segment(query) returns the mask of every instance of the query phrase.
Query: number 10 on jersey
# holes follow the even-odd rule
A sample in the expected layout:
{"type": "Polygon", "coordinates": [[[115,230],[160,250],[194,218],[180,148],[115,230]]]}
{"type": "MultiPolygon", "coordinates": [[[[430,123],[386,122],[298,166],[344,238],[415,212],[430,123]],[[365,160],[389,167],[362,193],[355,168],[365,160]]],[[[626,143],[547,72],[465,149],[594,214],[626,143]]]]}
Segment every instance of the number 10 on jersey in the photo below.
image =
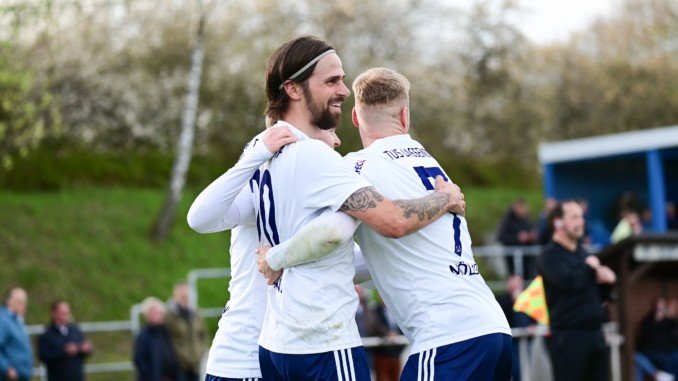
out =
{"type": "Polygon", "coordinates": [[[258,192],[258,205],[257,228],[260,242],[263,234],[271,246],[279,245],[280,240],[275,218],[275,204],[273,196],[271,177],[269,170],[265,170],[262,172],[258,169],[254,174],[250,181],[250,189],[256,197],[258,192]],[[257,187],[256,193],[254,187],[255,183],[257,187]]]}

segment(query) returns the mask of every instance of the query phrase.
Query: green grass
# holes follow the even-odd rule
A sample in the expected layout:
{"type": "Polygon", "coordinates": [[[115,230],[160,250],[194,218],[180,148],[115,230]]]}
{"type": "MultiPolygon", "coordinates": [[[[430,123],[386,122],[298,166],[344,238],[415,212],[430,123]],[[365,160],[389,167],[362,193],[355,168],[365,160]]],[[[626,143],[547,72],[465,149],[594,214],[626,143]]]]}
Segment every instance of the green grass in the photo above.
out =
{"type": "Polygon", "coordinates": [[[466,214],[467,220],[474,244],[475,245],[482,245],[486,243],[488,236],[494,237],[494,233],[499,226],[500,221],[503,216],[512,202],[519,197],[524,198],[529,205],[532,217],[532,221],[536,222],[539,213],[543,207],[542,194],[540,190],[534,190],[503,188],[492,188],[462,187],[462,191],[465,195],[467,206],[466,214]]]}
{"type": "MultiPolygon", "coordinates": [[[[185,224],[184,216],[197,191],[191,190],[186,192],[178,210],[177,221],[167,241],[157,244],[149,240],[149,229],[163,199],[163,191],[155,189],[111,188],[95,188],[65,189],[54,193],[18,193],[0,190],[0,288],[5,289],[11,285],[20,285],[29,291],[31,304],[27,317],[28,323],[41,323],[47,321],[47,306],[54,298],[65,298],[71,301],[73,311],[79,321],[93,321],[127,319],[130,306],[150,295],[167,298],[174,283],[184,278],[192,268],[228,267],[228,233],[202,235],[194,232],[185,224]]],[[[468,205],[467,216],[475,244],[481,244],[488,233],[495,229],[508,204],[518,196],[525,197],[536,212],[539,208],[541,194],[537,191],[477,188],[464,188],[468,205]]],[[[208,281],[208,287],[201,287],[201,306],[223,306],[226,290],[225,280],[208,281]]]]}
{"type": "MultiPolygon", "coordinates": [[[[199,191],[187,189],[177,213],[177,220],[167,241],[156,244],[149,239],[150,228],[164,197],[163,190],[113,187],[85,187],[44,193],[0,191],[0,289],[4,290],[13,285],[24,287],[29,293],[28,325],[48,322],[48,305],[55,298],[69,299],[77,321],[128,320],[130,306],[150,295],[168,299],[173,284],[184,279],[189,271],[195,268],[228,267],[229,233],[201,235],[192,231],[185,222],[186,210],[199,191]]],[[[488,234],[494,230],[510,202],[517,197],[524,197],[531,205],[534,212],[540,210],[541,192],[527,190],[467,187],[463,189],[467,202],[467,216],[475,244],[480,246],[488,234]]],[[[132,339],[128,332],[90,334],[97,351],[91,362],[128,361],[131,355],[132,339]]],[[[223,306],[228,296],[226,279],[210,279],[199,283],[200,305],[205,308],[223,306]]],[[[132,379],[132,374],[90,375],[92,380],[111,380],[132,379]]],[[[216,320],[212,319],[207,323],[213,333],[216,329],[216,320]]]]}
{"type": "MultiPolygon", "coordinates": [[[[54,298],[65,298],[70,301],[75,315],[80,321],[93,321],[127,319],[130,306],[151,295],[167,299],[174,282],[184,279],[190,269],[206,267],[228,267],[228,255],[229,233],[201,235],[189,230],[184,217],[196,192],[187,192],[179,208],[177,221],[168,239],[162,243],[154,243],[149,238],[150,227],[163,200],[163,192],[159,190],[112,188],[82,188],[50,193],[22,193],[0,192],[0,287],[5,289],[11,285],[20,285],[29,291],[30,302],[27,323],[38,323],[47,321],[47,306],[54,298]]],[[[225,280],[219,289],[200,296],[203,301],[224,304],[225,280]]]]}

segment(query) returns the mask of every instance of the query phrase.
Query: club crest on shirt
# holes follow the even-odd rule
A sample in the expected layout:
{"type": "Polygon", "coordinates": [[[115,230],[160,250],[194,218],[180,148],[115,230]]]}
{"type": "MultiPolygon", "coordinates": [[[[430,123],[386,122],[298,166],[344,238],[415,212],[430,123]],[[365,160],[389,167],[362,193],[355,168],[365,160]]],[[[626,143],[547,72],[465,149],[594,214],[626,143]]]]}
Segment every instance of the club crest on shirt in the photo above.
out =
{"type": "Polygon", "coordinates": [[[364,163],[366,160],[358,160],[355,165],[354,168],[355,172],[359,174],[360,174],[363,167],[364,163]]]}

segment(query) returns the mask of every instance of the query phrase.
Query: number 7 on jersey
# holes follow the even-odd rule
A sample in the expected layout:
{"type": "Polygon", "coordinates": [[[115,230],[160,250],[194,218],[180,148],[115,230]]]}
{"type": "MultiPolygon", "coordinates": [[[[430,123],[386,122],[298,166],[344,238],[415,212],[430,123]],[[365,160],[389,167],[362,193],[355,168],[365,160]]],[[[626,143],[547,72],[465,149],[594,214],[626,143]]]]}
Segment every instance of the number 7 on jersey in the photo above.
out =
{"type": "MultiPolygon", "coordinates": [[[[440,167],[429,167],[419,166],[413,168],[418,175],[424,186],[427,190],[435,190],[431,180],[434,180],[436,176],[441,176],[445,181],[449,181],[449,180],[440,167]]],[[[458,256],[462,256],[462,249],[460,233],[460,228],[461,220],[456,213],[453,213],[453,221],[454,243],[454,251],[458,256]]]]}

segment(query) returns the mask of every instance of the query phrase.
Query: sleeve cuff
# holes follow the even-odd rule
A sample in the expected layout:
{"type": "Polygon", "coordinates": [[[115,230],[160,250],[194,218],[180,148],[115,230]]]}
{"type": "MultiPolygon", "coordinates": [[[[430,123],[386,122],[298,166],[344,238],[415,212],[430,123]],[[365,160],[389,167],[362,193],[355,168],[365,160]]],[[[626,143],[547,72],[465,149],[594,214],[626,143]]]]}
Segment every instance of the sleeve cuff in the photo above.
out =
{"type": "Polygon", "coordinates": [[[289,240],[272,248],[268,251],[266,256],[266,260],[270,268],[277,271],[285,268],[286,264],[285,256],[284,255],[288,245],[289,240]]]}
{"type": "Polygon", "coordinates": [[[264,143],[263,139],[259,139],[259,144],[256,144],[248,150],[246,150],[243,159],[250,161],[254,161],[260,163],[261,163],[271,158],[274,154],[270,152],[264,143]]]}

